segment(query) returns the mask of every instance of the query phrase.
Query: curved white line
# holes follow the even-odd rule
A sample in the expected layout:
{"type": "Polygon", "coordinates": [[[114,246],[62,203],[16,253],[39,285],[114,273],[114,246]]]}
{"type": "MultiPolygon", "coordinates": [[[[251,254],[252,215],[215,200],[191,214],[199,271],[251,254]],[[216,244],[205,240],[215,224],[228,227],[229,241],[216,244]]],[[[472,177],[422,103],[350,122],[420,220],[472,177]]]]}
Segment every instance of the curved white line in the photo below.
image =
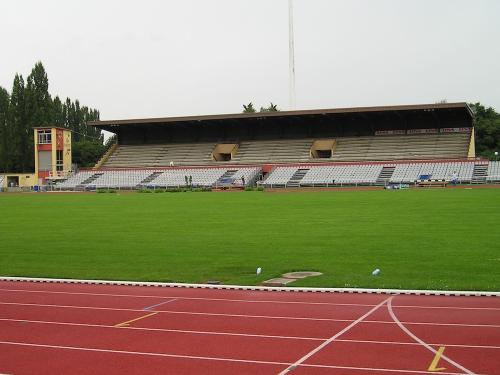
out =
{"type": "MultiPolygon", "coordinates": [[[[436,355],[437,351],[428,344],[415,335],[407,328],[401,323],[394,313],[392,306],[392,300],[389,300],[387,303],[388,310],[391,317],[398,326],[408,335],[417,342],[436,355]]],[[[461,370],[465,373],[474,375],[475,373],[459,364],[448,357],[442,353],[441,358],[442,358],[457,368],[461,370]]]]}
{"type": "Polygon", "coordinates": [[[359,318],[353,321],[347,326],[343,329],[325,341],[320,345],[306,354],[277,375],[285,375],[294,370],[309,358],[321,350],[342,335],[358,324],[386,303],[390,302],[393,297],[393,295],[378,304],[359,318]]]}
{"type": "MultiPolygon", "coordinates": [[[[216,361],[223,362],[234,362],[248,364],[288,365],[289,363],[283,362],[263,361],[259,360],[227,358],[211,357],[197,356],[165,353],[145,352],[129,351],[106,349],[79,347],[54,345],[4,341],[0,341],[0,345],[7,345],[29,347],[55,349],[60,349],[80,351],[120,354],[142,356],[146,356],[187,359],[216,361]]],[[[385,372],[389,373],[393,372],[406,374],[411,373],[421,374],[423,371],[386,369],[357,367],[320,365],[304,364],[303,367],[314,368],[339,369],[370,371],[375,371],[378,373],[385,372]]],[[[458,375],[457,373],[441,372],[442,375],[458,375]]],[[[1,375],[10,375],[8,374],[0,374],[1,375]]]]}

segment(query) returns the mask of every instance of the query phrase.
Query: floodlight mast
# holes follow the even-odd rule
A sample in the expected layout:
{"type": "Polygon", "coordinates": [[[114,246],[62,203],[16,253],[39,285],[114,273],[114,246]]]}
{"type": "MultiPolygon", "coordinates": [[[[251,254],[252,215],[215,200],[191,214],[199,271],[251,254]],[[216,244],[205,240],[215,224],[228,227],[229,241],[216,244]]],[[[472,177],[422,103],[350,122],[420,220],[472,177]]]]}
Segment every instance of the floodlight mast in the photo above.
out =
{"type": "Polygon", "coordinates": [[[288,0],[289,14],[289,104],[290,110],[295,109],[296,102],[295,89],[295,73],[294,50],[294,43],[293,20],[293,0],[288,0]]]}

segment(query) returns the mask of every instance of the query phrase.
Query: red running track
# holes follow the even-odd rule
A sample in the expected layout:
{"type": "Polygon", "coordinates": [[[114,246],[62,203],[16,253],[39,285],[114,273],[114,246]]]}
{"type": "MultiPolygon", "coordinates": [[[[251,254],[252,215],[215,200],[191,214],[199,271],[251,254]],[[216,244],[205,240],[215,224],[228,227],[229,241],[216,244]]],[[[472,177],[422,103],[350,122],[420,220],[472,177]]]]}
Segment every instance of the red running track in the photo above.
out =
{"type": "Polygon", "coordinates": [[[500,297],[458,297],[370,294],[308,293],[104,285],[16,282],[0,281],[0,374],[291,374],[446,374],[500,374],[500,297]]]}

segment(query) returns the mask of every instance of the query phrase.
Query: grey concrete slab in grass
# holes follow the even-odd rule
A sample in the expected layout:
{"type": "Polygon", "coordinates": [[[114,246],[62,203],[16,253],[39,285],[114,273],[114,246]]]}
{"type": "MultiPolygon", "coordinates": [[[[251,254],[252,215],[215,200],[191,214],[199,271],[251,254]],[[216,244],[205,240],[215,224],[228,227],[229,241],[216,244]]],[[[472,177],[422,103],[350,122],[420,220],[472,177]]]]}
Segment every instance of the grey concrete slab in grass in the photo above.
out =
{"type": "Polygon", "coordinates": [[[275,287],[285,286],[290,283],[294,281],[295,281],[295,279],[285,278],[275,278],[273,279],[267,280],[262,283],[262,285],[266,286],[270,286],[275,287]]]}
{"type": "Polygon", "coordinates": [[[301,272],[294,272],[286,273],[282,275],[284,278],[299,279],[300,279],[308,277],[323,275],[322,274],[321,272],[303,271],[299,271],[301,272]]]}
{"type": "Polygon", "coordinates": [[[218,285],[221,284],[221,281],[217,280],[210,280],[206,281],[206,284],[214,285],[218,285]]]}

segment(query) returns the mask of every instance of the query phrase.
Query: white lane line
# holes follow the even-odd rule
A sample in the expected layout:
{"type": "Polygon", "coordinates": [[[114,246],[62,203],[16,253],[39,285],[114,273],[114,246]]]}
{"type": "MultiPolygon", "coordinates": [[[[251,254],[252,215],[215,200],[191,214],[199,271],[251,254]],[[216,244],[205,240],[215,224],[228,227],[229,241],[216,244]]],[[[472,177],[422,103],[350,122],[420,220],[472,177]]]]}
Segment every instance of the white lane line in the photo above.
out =
{"type": "MultiPolygon", "coordinates": [[[[389,313],[391,317],[402,330],[414,340],[419,343],[434,354],[438,353],[435,349],[411,332],[406,326],[401,323],[395,314],[392,308],[391,300],[388,300],[387,306],[389,313]]],[[[462,371],[467,374],[475,374],[471,371],[443,354],[441,354],[441,358],[445,360],[449,363],[462,371]]]]}
{"type": "Polygon", "coordinates": [[[34,347],[50,348],[55,349],[62,349],[83,351],[98,352],[121,354],[127,354],[143,356],[151,356],[175,358],[196,359],[217,361],[238,362],[243,363],[262,364],[281,365],[285,365],[288,363],[280,362],[240,359],[199,356],[162,353],[148,352],[130,351],[107,349],[93,348],[72,346],[68,346],[41,344],[6,341],[0,341],[0,344],[11,345],[34,347]]]}
{"type": "MultiPolygon", "coordinates": [[[[182,355],[176,354],[160,353],[116,350],[81,347],[40,344],[6,341],[0,341],[0,344],[7,345],[30,347],[70,350],[118,354],[159,357],[188,359],[217,361],[222,362],[233,362],[249,364],[280,365],[291,365],[291,363],[285,362],[240,359],[199,356],[182,355]]],[[[371,368],[322,365],[301,365],[305,367],[316,368],[340,369],[383,372],[393,373],[423,374],[421,373],[436,374],[429,372],[423,371],[391,369],[371,368]]],[[[447,375],[456,375],[459,373],[451,372],[440,372],[440,374],[447,375]]]]}
{"type": "MultiPolygon", "coordinates": [[[[325,318],[303,317],[283,316],[261,315],[238,314],[222,313],[195,312],[189,311],[163,310],[159,310],[158,313],[186,315],[207,316],[238,317],[245,318],[268,319],[293,320],[315,321],[338,322],[351,322],[353,319],[341,319],[325,318]]],[[[44,307],[52,308],[85,309],[103,311],[117,311],[142,312],[145,310],[139,309],[105,307],[80,306],[66,305],[42,304],[9,302],[0,302],[0,305],[21,306],[44,307]]],[[[446,326],[457,327],[497,328],[500,328],[500,325],[480,324],[443,323],[425,322],[404,322],[405,324],[410,325],[446,326]]],[[[392,321],[366,320],[361,323],[392,324],[396,323],[392,321]]]]}
{"type": "Polygon", "coordinates": [[[432,306],[412,305],[404,305],[400,306],[395,306],[399,308],[418,309],[434,309],[455,310],[476,310],[495,311],[500,311],[500,308],[492,307],[465,307],[443,306],[432,306]]]}
{"type": "MultiPolygon", "coordinates": [[[[336,342],[360,343],[374,344],[391,345],[403,345],[420,346],[420,343],[412,342],[385,341],[366,340],[346,339],[337,339],[336,342]]],[[[487,349],[491,349],[495,350],[500,349],[500,346],[491,346],[477,345],[459,344],[455,344],[429,343],[429,345],[439,346],[444,345],[447,347],[470,348],[487,349]]]]}
{"type": "MultiPolygon", "coordinates": [[[[267,335],[260,334],[238,333],[227,332],[207,331],[184,330],[176,329],[141,327],[127,326],[125,327],[120,327],[120,330],[127,330],[146,331],[159,332],[180,333],[204,335],[238,336],[245,337],[254,337],[261,338],[280,339],[303,340],[308,341],[324,341],[324,338],[303,337],[295,336],[267,335]]],[[[84,323],[63,322],[35,320],[17,319],[12,319],[0,318],[0,321],[11,322],[57,325],[82,327],[99,328],[116,329],[116,327],[112,325],[108,325],[84,323]]]]}
{"type": "MultiPolygon", "coordinates": [[[[205,335],[220,335],[265,338],[278,339],[287,339],[311,341],[323,341],[328,338],[322,337],[289,336],[277,335],[272,335],[245,333],[209,331],[202,331],[175,329],[161,328],[128,326],[130,327],[121,327],[121,330],[151,331],[194,334],[205,335]]],[[[21,322],[39,324],[47,324],[73,326],[78,326],[96,328],[117,328],[111,325],[83,323],[50,321],[22,319],[0,318],[0,321],[11,322],[21,322]]],[[[384,341],[347,339],[336,339],[337,342],[371,344],[392,345],[401,345],[420,346],[420,344],[416,342],[384,341]]],[[[445,344],[446,347],[471,348],[499,350],[500,346],[475,345],[463,344],[445,344]]],[[[429,343],[429,345],[439,346],[443,343],[429,343]]],[[[344,320],[348,321],[352,320],[344,320]]]]}
{"type": "Polygon", "coordinates": [[[343,334],[345,333],[355,326],[382,306],[390,301],[393,297],[393,295],[380,303],[371,309],[363,315],[351,323],[343,329],[325,341],[317,347],[306,354],[284,370],[278,374],[283,375],[287,374],[292,371],[299,366],[309,358],[321,350],[343,334]]]}
{"type": "MultiPolygon", "coordinates": [[[[326,321],[339,322],[352,321],[352,319],[341,319],[321,318],[305,317],[283,316],[261,315],[238,314],[222,313],[195,312],[189,311],[164,310],[158,310],[158,314],[166,313],[171,314],[190,315],[213,316],[231,317],[252,318],[275,319],[294,320],[317,321],[326,321]]],[[[145,310],[139,309],[105,307],[81,306],[65,305],[43,304],[26,303],[6,302],[0,302],[0,305],[27,306],[57,308],[80,309],[85,309],[103,311],[101,310],[116,311],[143,312],[145,310]]]]}
{"type": "Polygon", "coordinates": [[[198,300],[207,301],[230,302],[253,303],[263,303],[268,304],[272,303],[281,304],[294,304],[315,305],[338,306],[353,306],[368,307],[375,306],[375,304],[344,303],[322,302],[287,301],[267,300],[255,300],[237,299],[219,298],[197,297],[173,296],[151,295],[118,294],[98,293],[76,292],[49,291],[45,290],[6,289],[0,289],[0,291],[12,292],[41,293],[53,294],[74,295],[100,296],[111,297],[143,298],[175,298],[181,300],[198,300]]]}
{"type": "MultiPolygon", "coordinates": [[[[500,328],[500,325],[492,324],[478,324],[456,323],[450,323],[428,322],[406,322],[405,320],[404,324],[409,325],[427,325],[434,326],[457,327],[475,327],[479,328],[483,327],[488,328],[500,328]]],[[[390,321],[381,321],[378,323],[382,323],[395,324],[394,322],[390,321]]],[[[367,323],[377,322],[375,321],[364,321],[367,323]]]]}
{"type": "Polygon", "coordinates": [[[172,299],[165,301],[162,302],[151,306],[146,307],[142,310],[150,310],[156,307],[173,302],[177,300],[175,297],[174,299],[172,299]]]}
{"type": "MultiPolygon", "coordinates": [[[[119,294],[109,293],[70,292],[64,291],[35,290],[0,288],[0,291],[10,292],[60,294],[65,295],[83,295],[94,296],[117,297],[140,298],[173,298],[181,300],[201,300],[210,301],[231,302],[254,303],[263,303],[267,304],[271,303],[280,304],[292,304],[315,305],[338,306],[349,306],[372,307],[377,304],[347,303],[321,302],[289,301],[267,300],[256,300],[236,299],[220,298],[198,297],[152,295],[119,294]]],[[[489,310],[496,311],[500,310],[500,307],[466,307],[444,306],[433,306],[411,305],[402,305],[397,308],[408,308],[413,309],[417,308],[422,309],[440,309],[463,310],[489,310]]]]}
{"type": "MultiPolygon", "coordinates": [[[[428,374],[437,375],[435,374],[444,375],[462,375],[462,373],[452,372],[438,372],[440,373],[417,370],[392,369],[382,368],[366,368],[358,367],[340,366],[318,365],[302,364],[301,367],[312,368],[326,368],[330,369],[351,370],[374,371],[381,373],[391,373],[414,374],[428,374]]],[[[487,374],[475,374],[478,375],[489,375],[487,374]]]]}

